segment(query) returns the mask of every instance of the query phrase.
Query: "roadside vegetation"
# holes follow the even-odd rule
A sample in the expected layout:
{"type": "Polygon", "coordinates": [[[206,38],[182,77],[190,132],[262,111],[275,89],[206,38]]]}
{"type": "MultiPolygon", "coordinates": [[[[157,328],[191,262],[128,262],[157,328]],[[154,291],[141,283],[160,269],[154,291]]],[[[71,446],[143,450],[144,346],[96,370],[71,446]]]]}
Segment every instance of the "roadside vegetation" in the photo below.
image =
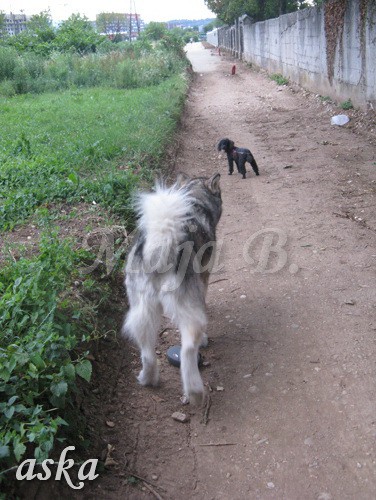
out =
{"type": "Polygon", "coordinates": [[[204,0],[207,5],[217,16],[219,20],[227,24],[233,24],[235,19],[245,14],[249,16],[256,21],[262,21],[276,17],[312,6],[322,5],[327,0],[220,0],[204,0]]]}
{"type": "Polygon", "coordinates": [[[283,77],[283,75],[279,74],[271,74],[270,77],[270,79],[274,81],[279,85],[281,86],[286,85],[290,82],[289,81],[287,78],[283,77]]]}
{"type": "Polygon", "coordinates": [[[70,433],[74,419],[74,397],[81,383],[90,382],[92,369],[88,348],[90,341],[104,335],[98,317],[109,300],[111,292],[111,276],[104,280],[101,272],[84,274],[79,270],[91,264],[97,257],[60,231],[61,207],[69,215],[71,223],[80,222],[83,206],[100,211],[105,221],[115,220],[129,230],[133,228],[134,216],[130,201],[134,189],[149,182],[159,172],[181,113],[188,85],[187,64],[183,49],[185,41],[181,33],[170,33],[160,26],[153,26],[136,42],[114,43],[96,33],[85,18],[73,16],[56,31],[52,27],[47,12],[31,19],[30,31],[14,37],[0,39],[0,238],[4,240],[21,228],[35,227],[41,237],[29,248],[3,244],[0,253],[0,484],[10,476],[7,472],[27,457],[36,458],[39,462],[53,454],[54,446],[70,433]]]}

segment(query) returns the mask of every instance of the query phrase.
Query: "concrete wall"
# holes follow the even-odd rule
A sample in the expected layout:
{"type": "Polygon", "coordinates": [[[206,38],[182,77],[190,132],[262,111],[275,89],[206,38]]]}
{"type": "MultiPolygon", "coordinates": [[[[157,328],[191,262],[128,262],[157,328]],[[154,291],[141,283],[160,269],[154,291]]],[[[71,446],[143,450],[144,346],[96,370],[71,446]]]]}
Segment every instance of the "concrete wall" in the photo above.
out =
{"type": "Polygon", "coordinates": [[[316,8],[309,8],[263,22],[255,23],[247,16],[240,17],[234,27],[220,28],[217,33],[217,45],[230,51],[233,55],[267,70],[271,73],[280,73],[284,76],[310,90],[340,101],[351,99],[355,105],[364,108],[371,105],[376,109],[376,8],[370,0],[363,27],[361,23],[359,0],[351,0],[347,5],[342,36],[338,38],[334,56],[334,65],[331,72],[327,56],[328,45],[325,30],[325,18],[324,7],[316,8]]]}
{"type": "Polygon", "coordinates": [[[218,47],[218,29],[215,29],[207,33],[207,37],[206,38],[207,42],[216,47],[218,47]]]}

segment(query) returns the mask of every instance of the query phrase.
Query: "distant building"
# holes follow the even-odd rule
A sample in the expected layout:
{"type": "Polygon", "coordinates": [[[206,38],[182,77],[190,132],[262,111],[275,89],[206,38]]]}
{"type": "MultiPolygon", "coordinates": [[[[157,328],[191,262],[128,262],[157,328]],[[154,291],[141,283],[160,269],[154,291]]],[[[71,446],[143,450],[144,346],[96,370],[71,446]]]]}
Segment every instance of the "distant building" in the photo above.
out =
{"type": "Polygon", "coordinates": [[[117,13],[101,13],[96,16],[96,27],[98,32],[107,36],[111,39],[120,35],[122,38],[127,39],[135,40],[145,28],[145,24],[139,14],[117,13]]]}
{"type": "Polygon", "coordinates": [[[11,13],[9,14],[5,14],[5,31],[8,35],[12,36],[16,35],[20,33],[26,29],[27,21],[30,19],[24,14],[15,14],[11,13]]]}

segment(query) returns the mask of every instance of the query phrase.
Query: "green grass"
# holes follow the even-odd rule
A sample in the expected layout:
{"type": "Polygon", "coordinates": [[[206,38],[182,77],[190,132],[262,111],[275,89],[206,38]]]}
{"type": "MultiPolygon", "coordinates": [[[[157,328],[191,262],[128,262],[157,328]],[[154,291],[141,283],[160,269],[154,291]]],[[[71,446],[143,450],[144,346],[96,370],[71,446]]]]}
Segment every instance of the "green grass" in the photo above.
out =
{"type": "Polygon", "coordinates": [[[349,110],[354,108],[354,107],[352,103],[351,99],[348,99],[340,104],[340,107],[344,110],[349,110]]]}
{"type": "MultiPolygon", "coordinates": [[[[164,75],[157,85],[127,90],[111,87],[78,88],[51,93],[18,95],[0,99],[0,234],[11,230],[18,225],[34,223],[45,230],[38,248],[34,248],[33,256],[12,257],[0,270],[0,448],[0,482],[9,476],[1,472],[32,455],[40,461],[51,455],[57,440],[64,438],[63,428],[71,429],[75,422],[66,418],[66,409],[73,409],[73,396],[79,379],[90,380],[91,364],[81,343],[99,335],[99,322],[105,319],[101,308],[111,295],[111,276],[101,280],[100,270],[88,275],[80,273],[79,269],[92,265],[95,256],[77,248],[77,242],[66,240],[52,228],[59,223],[54,210],[62,204],[71,206],[70,225],[81,216],[78,208],[82,203],[95,204],[109,219],[113,214],[129,229],[133,226],[134,215],[130,202],[132,193],[139,184],[148,182],[163,169],[163,161],[183,108],[188,82],[184,74],[180,72],[171,77],[164,75]],[[74,281],[81,283],[79,288],[71,287],[74,281]]],[[[76,433],[74,444],[80,441],[76,433]]]]}
{"type": "Polygon", "coordinates": [[[277,84],[282,86],[283,85],[287,85],[289,82],[290,81],[286,78],[282,76],[284,75],[278,74],[273,74],[270,76],[270,80],[271,79],[277,83],[277,84]]]}
{"type": "Polygon", "coordinates": [[[95,202],[111,207],[115,212],[125,217],[129,217],[129,196],[137,180],[134,171],[142,168],[149,171],[159,167],[168,141],[176,126],[176,122],[180,114],[187,83],[179,74],[154,87],[124,91],[110,88],[96,88],[37,95],[26,95],[0,100],[0,128],[2,132],[0,139],[0,230],[7,230],[26,220],[38,206],[51,201],[66,201],[72,203],[80,201],[95,202]]]}

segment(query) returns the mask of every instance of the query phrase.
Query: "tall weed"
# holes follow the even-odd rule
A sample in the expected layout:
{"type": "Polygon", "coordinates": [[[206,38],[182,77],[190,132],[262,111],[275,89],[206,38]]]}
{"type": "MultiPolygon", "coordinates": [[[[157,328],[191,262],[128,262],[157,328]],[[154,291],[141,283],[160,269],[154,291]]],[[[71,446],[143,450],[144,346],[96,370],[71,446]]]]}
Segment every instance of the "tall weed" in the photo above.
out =
{"type": "Polygon", "coordinates": [[[52,53],[48,59],[31,52],[25,52],[18,56],[15,48],[5,47],[0,47],[0,94],[7,97],[12,94],[9,90],[9,81],[12,85],[13,92],[18,94],[29,93],[40,93],[59,90],[65,90],[73,87],[77,88],[103,86],[127,89],[157,85],[166,78],[182,70],[186,66],[186,61],[173,52],[157,50],[152,51],[137,49],[118,50],[99,54],[98,53],[81,56],[76,53],[52,53]],[[6,86],[1,85],[4,81],[8,82],[6,86]]]}
{"type": "Polygon", "coordinates": [[[16,50],[12,47],[0,46],[0,81],[5,80],[9,80],[13,78],[15,69],[17,65],[18,54],[16,50]]]}

